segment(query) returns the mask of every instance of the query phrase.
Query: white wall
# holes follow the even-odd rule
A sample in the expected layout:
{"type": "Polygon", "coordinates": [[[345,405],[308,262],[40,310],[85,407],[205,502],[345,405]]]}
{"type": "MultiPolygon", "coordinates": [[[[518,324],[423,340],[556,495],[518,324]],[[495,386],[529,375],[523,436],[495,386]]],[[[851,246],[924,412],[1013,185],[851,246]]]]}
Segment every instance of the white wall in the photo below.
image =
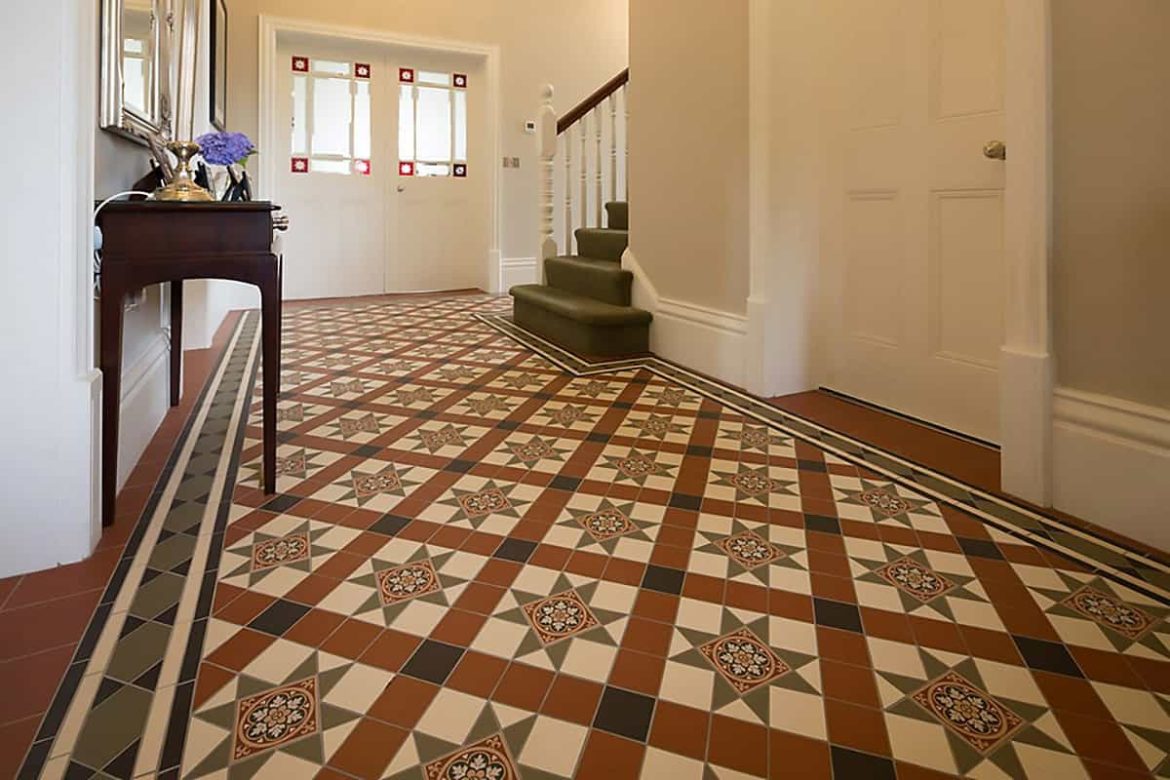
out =
{"type": "Polygon", "coordinates": [[[0,390],[0,516],[0,577],[81,559],[89,554],[98,537],[96,458],[100,377],[92,368],[92,306],[89,293],[90,243],[88,229],[92,186],[95,98],[96,3],[78,3],[73,0],[42,0],[38,2],[6,4],[0,36],[0,67],[10,76],[0,81],[0,104],[20,112],[20,121],[0,123],[0,139],[5,185],[0,191],[0,254],[4,283],[0,288],[0,362],[7,374],[0,390]]]}

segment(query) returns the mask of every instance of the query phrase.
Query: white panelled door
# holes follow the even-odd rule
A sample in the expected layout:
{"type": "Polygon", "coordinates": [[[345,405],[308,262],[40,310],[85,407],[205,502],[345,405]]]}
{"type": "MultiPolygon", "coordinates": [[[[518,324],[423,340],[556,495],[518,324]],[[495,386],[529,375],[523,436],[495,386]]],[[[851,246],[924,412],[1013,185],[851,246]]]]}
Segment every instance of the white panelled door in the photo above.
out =
{"type": "Polygon", "coordinates": [[[386,92],[378,86],[389,75],[374,50],[355,45],[332,46],[321,42],[296,40],[279,46],[277,116],[290,118],[289,132],[279,134],[284,148],[259,151],[279,154],[277,197],[294,227],[284,237],[284,296],[289,299],[322,298],[380,294],[385,291],[385,271],[387,204],[386,185],[394,171],[378,171],[378,161],[387,166],[386,155],[374,152],[389,145],[388,126],[371,120],[377,111],[385,111],[386,92]]]}
{"type": "Polygon", "coordinates": [[[824,0],[827,41],[826,182],[822,212],[822,235],[827,273],[825,286],[830,345],[829,388],[986,440],[998,441],[998,357],[1003,335],[1003,291],[1006,285],[1003,244],[1004,162],[984,155],[984,144],[1004,138],[1004,4],[1004,0],[824,0]]]}

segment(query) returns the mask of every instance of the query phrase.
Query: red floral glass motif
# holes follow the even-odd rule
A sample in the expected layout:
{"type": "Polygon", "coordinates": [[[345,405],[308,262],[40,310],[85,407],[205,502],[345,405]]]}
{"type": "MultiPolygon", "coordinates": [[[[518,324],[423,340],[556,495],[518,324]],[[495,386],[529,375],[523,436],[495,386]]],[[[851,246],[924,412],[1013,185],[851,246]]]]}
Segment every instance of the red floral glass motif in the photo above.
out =
{"type": "Polygon", "coordinates": [[[364,63],[354,63],[354,70],[355,78],[362,79],[369,79],[371,76],[371,65],[364,63]]]}
{"type": "Polygon", "coordinates": [[[401,161],[399,164],[399,174],[402,176],[414,176],[415,170],[413,162],[407,161],[401,161]]]}
{"type": "Polygon", "coordinates": [[[455,164],[452,169],[452,173],[454,177],[466,177],[467,173],[467,166],[464,164],[455,164]]]}
{"type": "Polygon", "coordinates": [[[300,72],[305,73],[309,72],[309,58],[301,56],[292,56],[292,70],[295,72],[300,72]]]}
{"type": "Polygon", "coordinates": [[[305,157],[292,157],[291,162],[291,172],[295,174],[298,173],[307,173],[309,170],[309,160],[305,157]]]}
{"type": "Polygon", "coordinates": [[[356,173],[367,176],[371,174],[371,165],[369,160],[361,159],[355,159],[353,164],[354,170],[356,173]]]}
{"type": "Polygon", "coordinates": [[[457,88],[467,88],[467,74],[454,73],[453,76],[453,86],[457,88]]]}
{"type": "Polygon", "coordinates": [[[411,68],[399,68],[399,79],[401,83],[415,83],[415,71],[411,68]]]}

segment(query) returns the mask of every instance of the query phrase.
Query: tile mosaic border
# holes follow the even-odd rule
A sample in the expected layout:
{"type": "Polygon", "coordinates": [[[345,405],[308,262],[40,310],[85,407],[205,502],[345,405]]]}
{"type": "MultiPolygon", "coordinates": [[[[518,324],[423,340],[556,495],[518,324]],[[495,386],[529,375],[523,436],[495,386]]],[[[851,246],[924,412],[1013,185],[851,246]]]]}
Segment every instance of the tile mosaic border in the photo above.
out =
{"type": "MultiPolygon", "coordinates": [[[[126,545],[122,555],[25,758],[18,778],[55,777],[69,775],[69,745],[77,740],[99,690],[100,677],[124,633],[131,592],[126,586],[134,576],[141,582],[149,556],[153,553],[163,526],[184,482],[195,476],[188,473],[196,443],[205,429],[210,409],[229,400],[239,407],[256,381],[260,330],[258,313],[249,312],[240,317],[225,348],[217,358],[209,378],[193,408],[126,545]],[[234,366],[239,381],[229,383],[224,380],[234,366]]],[[[193,677],[197,657],[190,659],[191,634],[182,635],[183,623],[194,624],[192,620],[180,620],[176,609],[167,643],[167,657],[178,647],[186,647],[180,672],[193,677]]],[[[231,470],[223,473],[220,513],[227,513],[240,446],[233,446],[231,470]]],[[[202,576],[193,613],[208,613],[214,584],[214,569],[210,581],[202,576]]],[[[140,775],[138,748],[148,735],[135,742],[135,754],[125,758],[134,768],[132,774],[140,775]]],[[[214,554],[223,544],[203,535],[201,527],[199,541],[214,554]]],[[[167,691],[156,684],[151,692],[150,712],[167,691]]],[[[193,580],[188,569],[183,579],[182,594],[192,593],[193,580]]],[[[238,435],[242,437],[247,415],[238,414],[238,435]]]]}
{"type": "Polygon", "coordinates": [[[821,448],[856,465],[862,466],[959,510],[969,513],[1000,530],[1091,567],[1099,574],[1134,589],[1165,604],[1170,604],[1170,564],[1102,537],[1088,529],[1075,527],[1001,496],[994,495],[783,410],[742,391],[653,355],[609,361],[590,362],[514,324],[507,316],[476,313],[471,316],[509,336],[575,377],[643,369],[682,385],[737,412],[821,448]]]}

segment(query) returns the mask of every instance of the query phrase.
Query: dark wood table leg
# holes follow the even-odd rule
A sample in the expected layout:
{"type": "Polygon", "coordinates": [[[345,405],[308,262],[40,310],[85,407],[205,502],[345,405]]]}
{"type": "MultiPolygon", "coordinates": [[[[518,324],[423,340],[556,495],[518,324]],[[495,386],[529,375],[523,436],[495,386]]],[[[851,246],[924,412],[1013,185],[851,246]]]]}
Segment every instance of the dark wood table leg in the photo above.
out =
{"type": "Polygon", "coordinates": [[[102,276],[102,290],[100,298],[100,344],[99,367],[102,373],[103,390],[102,401],[102,471],[101,475],[102,507],[102,526],[108,526],[114,523],[117,489],[119,425],[120,421],[120,393],[122,352],[123,300],[126,292],[115,274],[107,273],[102,276]]]}
{"type": "Polygon", "coordinates": [[[280,360],[279,351],[281,303],[275,264],[260,285],[262,304],[262,358],[263,464],[264,493],[271,494],[276,492],[276,405],[279,380],[280,360]]]}
{"type": "Polygon", "coordinates": [[[175,280],[170,282],[170,403],[173,408],[178,405],[180,401],[182,382],[182,331],[183,309],[183,280],[175,280]]]}

